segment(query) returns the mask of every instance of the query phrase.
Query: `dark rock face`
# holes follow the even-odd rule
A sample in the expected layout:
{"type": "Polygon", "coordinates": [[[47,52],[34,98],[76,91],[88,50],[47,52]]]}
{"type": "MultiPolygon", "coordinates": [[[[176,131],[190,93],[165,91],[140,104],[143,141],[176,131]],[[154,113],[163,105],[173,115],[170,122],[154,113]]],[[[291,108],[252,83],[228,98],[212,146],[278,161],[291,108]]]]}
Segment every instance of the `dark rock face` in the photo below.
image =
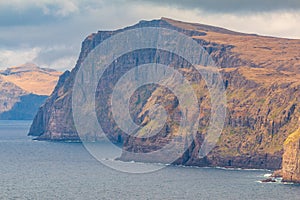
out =
{"type": "MultiPolygon", "coordinates": [[[[39,110],[31,127],[29,134],[45,140],[79,140],[74,125],[72,115],[72,88],[75,76],[81,64],[91,50],[107,38],[119,32],[129,29],[141,27],[163,27],[173,29],[183,33],[194,39],[203,46],[221,68],[220,72],[223,77],[227,95],[227,113],[224,129],[217,145],[205,158],[199,159],[198,153],[207,132],[207,126],[209,122],[211,109],[210,96],[204,81],[195,84],[201,110],[198,133],[196,138],[183,155],[174,164],[202,166],[212,166],[279,169],[282,163],[283,143],[289,134],[296,129],[299,112],[299,97],[300,81],[294,77],[300,71],[298,59],[300,55],[295,49],[300,48],[299,41],[251,35],[233,32],[225,29],[197,24],[189,24],[166,19],[151,21],[142,21],[136,25],[121,30],[102,32],[90,35],[83,41],[80,55],[75,67],[71,72],[67,72],[62,75],[53,93],[39,110]]],[[[156,136],[145,139],[138,139],[128,136],[119,129],[112,118],[108,107],[96,106],[98,120],[111,140],[116,143],[122,143],[125,150],[121,159],[126,160],[135,160],[127,152],[148,152],[158,149],[169,141],[178,127],[178,123],[172,123],[180,114],[180,107],[175,96],[164,88],[153,86],[146,86],[132,96],[130,104],[132,117],[135,122],[142,125],[149,123],[147,116],[148,108],[152,105],[159,104],[164,106],[170,116],[166,124],[156,136]]],[[[146,63],[150,63],[159,57],[160,63],[169,64],[186,76],[192,82],[195,74],[184,61],[178,59],[170,63],[170,55],[163,51],[151,50],[141,50],[122,56],[113,67],[114,71],[107,73],[106,78],[98,85],[96,98],[98,102],[107,103],[109,92],[112,86],[129,66],[136,66],[146,63]]],[[[164,162],[164,157],[159,160],[152,160],[150,158],[139,161],[158,162],[164,162]]],[[[93,140],[98,139],[89,137],[86,139],[93,140]]]]}
{"type": "Polygon", "coordinates": [[[40,139],[65,140],[65,139],[70,140],[74,139],[77,140],[79,139],[75,130],[72,119],[71,112],[71,96],[70,94],[72,86],[72,83],[70,83],[70,73],[71,72],[67,71],[60,76],[58,83],[52,95],[48,98],[44,104],[39,110],[35,117],[32,125],[30,129],[30,135],[35,136],[40,136],[40,139]]]}
{"type": "Polygon", "coordinates": [[[269,179],[265,179],[260,182],[267,183],[273,182],[272,183],[277,181],[272,178],[267,178],[269,179]]]}

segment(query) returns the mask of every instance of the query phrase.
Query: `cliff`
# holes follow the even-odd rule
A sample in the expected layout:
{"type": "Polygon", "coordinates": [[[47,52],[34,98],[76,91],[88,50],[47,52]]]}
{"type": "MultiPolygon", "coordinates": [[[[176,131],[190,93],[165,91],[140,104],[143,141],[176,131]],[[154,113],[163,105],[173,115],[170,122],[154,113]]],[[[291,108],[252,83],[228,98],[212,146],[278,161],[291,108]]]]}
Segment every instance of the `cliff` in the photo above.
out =
{"type": "Polygon", "coordinates": [[[11,67],[4,70],[0,71],[0,119],[4,120],[29,120],[33,119],[38,109],[44,102],[49,95],[50,95],[56,84],[59,76],[61,73],[54,70],[45,68],[41,68],[31,63],[28,63],[23,65],[15,67],[11,67]]]}
{"type": "MultiPolygon", "coordinates": [[[[290,133],[297,128],[297,123],[299,115],[300,63],[300,40],[295,40],[254,35],[235,32],[221,28],[199,24],[186,23],[163,18],[159,20],[142,21],[136,25],[115,31],[101,31],[90,35],[83,41],[80,56],[74,69],[62,75],[53,93],[39,110],[32,124],[29,134],[44,140],[79,140],[73,122],[71,105],[72,99],[72,88],[75,76],[81,64],[91,50],[107,38],[122,31],[139,27],[163,27],[179,31],[192,38],[203,46],[221,68],[220,72],[223,76],[227,97],[227,114],[225,122],[225,126],[218,143],[211,153],[204,158],[198,158],[198,152],[207,131],[207,126],[209,122],[210,106],[210,97],[205,87],[204,81],[193,86],[200,100],[202,112],[199,123],[200,127],[198,131],[197,138],[183,155],[174,163],[186,165],[277,169],[281,167],[283,151],[283,143],[290,133]]],[[[169,121],[156,138],[137,140],[127,136],[119,129],[111,118],[111,112],[98,112],[109,114],[97,116],[103,128],[109,134],[112,141],[123,143],[123,148],[129,151],[138,152],[146,152],[158,148],[172,137],[177,126],[169,121]]],[[[175,117],[180,109],[175,97],[162,88],[146,87],[133,96],[131,101],[132,115],[135,121],[146,124],[150,121],[144,116],[150,106],[158,103],[165,106],[166,110],[175,117]]],[[[151,62],[158,57],[161,63],[167,64],[171,55],[161,51],[141,50],[131,54],[120,57],[114,65],[117,70],[98,86],[102,88],[111,88],[110,82],[115,82],[128,65],[135,66],[151,62]]],[[[179,68],[180,73],[185,73],[188,78],[192,80],[194,72],[179,68]]],[[[123,160],[130,160],[135,159],[125,153],[121,156],[123,160]]],[[[92,140],[98,139],[87,135],[87,139],[92,140]]],[[[97,100],[101,101],[102,96],[98,93],[97,100]]],[[[181,63],[172,63],[176,66],[181,63]]],[[[102,108],[96,107],[97,111],[102,108]]]]}
{"type": "Polygon", "coordinates": [[[282,170],[281,174],[284,182],[291,182],[300,183],[300,128],[294,132],[290,135],[288,137],[284,143],[284,152],[283,157],[282,170]]]}

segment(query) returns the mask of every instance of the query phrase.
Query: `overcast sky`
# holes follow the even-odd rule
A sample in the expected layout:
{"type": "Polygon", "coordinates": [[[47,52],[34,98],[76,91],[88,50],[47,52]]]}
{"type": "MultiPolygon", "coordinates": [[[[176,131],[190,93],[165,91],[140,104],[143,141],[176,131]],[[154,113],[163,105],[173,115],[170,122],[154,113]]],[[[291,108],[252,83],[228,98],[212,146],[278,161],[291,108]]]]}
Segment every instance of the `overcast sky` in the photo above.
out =
{"type": "Polygon", "coordinates": [[[163,16],[183,21],[194,22],[219,26],[238,31],[257,34],[291,38],[300,38],[300,0],[251,0],[184,0],[114,0],[84,0],[86,1],[75,0],[0,0],[0,69],[18,65],[28,62],[33,62],[41,66],[64,70],[73,68],[79,53],[81,44],[85,37],[91,33],[101,30],[110,30],[132,25],[143,19],[149,20],[161,18],[163,16]]]}

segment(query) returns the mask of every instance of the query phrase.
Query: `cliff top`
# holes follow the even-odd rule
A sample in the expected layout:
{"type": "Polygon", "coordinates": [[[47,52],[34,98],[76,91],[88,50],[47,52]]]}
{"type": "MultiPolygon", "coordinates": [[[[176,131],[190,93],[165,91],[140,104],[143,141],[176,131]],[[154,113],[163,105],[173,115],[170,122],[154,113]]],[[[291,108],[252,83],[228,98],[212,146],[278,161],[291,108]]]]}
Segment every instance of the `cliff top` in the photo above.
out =
{"type": "Polygon", "coordinates": [[[183,29],[199,31],[209,32],[213,32],[225,34],[237,35],[241,35],[246,36],[244,35],[249,35],[258,36],[255,34],[249,34],[238,32],[223,28],[209,25],[198,23],[183,22],[183,21],[176,20],[169,18],[163,17],[159,20],[164,21],[174,26],[179,27],[183,29]]]}

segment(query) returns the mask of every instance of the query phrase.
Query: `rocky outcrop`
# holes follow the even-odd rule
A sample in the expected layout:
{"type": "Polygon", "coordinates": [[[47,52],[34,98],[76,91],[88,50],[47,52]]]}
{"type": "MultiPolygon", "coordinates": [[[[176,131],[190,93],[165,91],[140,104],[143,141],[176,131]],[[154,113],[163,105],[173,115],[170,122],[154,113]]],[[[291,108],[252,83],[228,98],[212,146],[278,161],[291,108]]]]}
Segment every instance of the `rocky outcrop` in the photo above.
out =
{"type": "Polygon", "coordinates": [[[284,182],[291,182],[300,183],[300,128],[299,128],[289,136],[286,140],[284,144],[284,150],[282,166],[282,177],[284,182]]]}
{"type": "MultiPolygon", "coordinates": [[[[195,141],[191,144],[186,152],[174,163],[186,165],[277,169],[281,168],[284,141],[291,132],[297,128],[297,122],[300,112],[299,108],[300,72],[299,62],[300,54],[298,50],[300,46],[299,40],[293,40],[260,36],[235,32],[220,28],[198,24],[191,24],[163,18],[159,20],[142,21],[136,25],[115,31],[100,31],[89,36],[83,41],[80,56],[74,69],[62,75],[53,93],[39,110],[31,127],[29,134],[45,140],[79,140],[74,126],[71,107],[72,97],[72,88],[76,74],[81,64],[91,50],[103,41],[115,34],[125,30],[141,27],[163,27],[179,31],[189,36],[203,46],[221,68],[220,72],[223,77],[227,95],[227,114],[225,122],[225,126],[218,143],[211,153],[204,158],[199,158],[198,153],[207,132],[211,107],[209,94],[204,81],[194,84],[201,109],[199,128],[195,141]]],[[[169,61],[175,56],[159,50],[148,49],[133,52],[120,57],[112,64],[110,73],[106,74],[102,82],[98,85],[96,98],[98,102],[107,103],[112,87],[124,72],[133,67],[158,60],[162,64],[171,64],[182,73],[192,82],[194,75],[193,71],[189,70],[188,64],[176,57],[174,64],[169,61]]],[[[154,137],[138,140],[128,136],[119,128],[111,117],[111,111],[109,107],[96,105],[97,116],[103,129],[113,142],[122,143],[124,149],[130,152],[148,152],[158,149],[172,138],[178,124],[168,121],[159,134],[154,137]]],[[[176,97],[169,91],[159,87],[146,86],[131,97],[131,114],[135,122],[144,125],[150,122],[147,117],[151,105],[159,104],[164,106],[170,115],[170,119],[177,117],[180,110],[176,97]]],[[[128,154],[124,153],[121,159],[126,160],[135,160],[128,154]]],[[[88,135],[85,139],[92,140],[98,139],[88,135]]],[[[140,161],[156,161],[145,159],[140,161]]]]}
{"type": "Polygon", "coordinates": [[[12,67],[5,69],[7,70],[0,71],[0,119],[5,120],[32,120],[34,117],[39,107],[43,104],[46,99],[51,93],[55,86],[58,78],[61,73],[54,70],[45,68],[41,68],[31,63],[29,63],[16,67],[12,67]]]}

